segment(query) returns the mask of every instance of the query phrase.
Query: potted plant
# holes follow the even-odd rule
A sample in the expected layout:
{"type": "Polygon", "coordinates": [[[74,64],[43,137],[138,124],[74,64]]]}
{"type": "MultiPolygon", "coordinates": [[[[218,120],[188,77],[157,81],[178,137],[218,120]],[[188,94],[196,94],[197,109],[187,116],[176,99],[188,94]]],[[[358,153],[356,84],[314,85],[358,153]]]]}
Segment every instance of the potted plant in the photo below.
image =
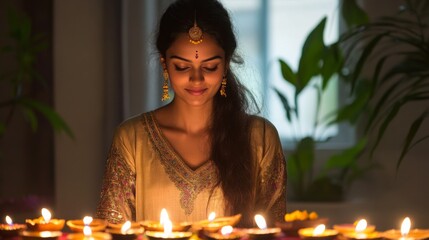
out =
{"type": "MultiPolygon", "coordinates": [[[[298,69],[294,71],[286,62],[281,59],[279,61],[283,78],[289,85],[293,86],[294,95],[288,98],[280,88],[274,88],[284,107],[286,121],[295,126],[299,130],[299,124],[302,113],[298,103],[303,91],[312,88],[316,93],[315,104],[316,108],[313,123],[313,130],[306,136],[295,136],[295,147],[287,157],[288,175],[288,181],[290,188],[289,196],[292,200],[303,201],[343,201],[345,191],[355,179],[359,178],[368,170],[374,167],[376,163],[368,162],[358,162],[358,157],[365,149],[367,141],[365,137],[356,140],[356,144],[332,155],[323,163],[320,169],[315,166],[317,162],[316,144],[330,140],[320,133],[337,124],[347,122],[354,125],[360,114],[364,111],[368,96],[364,91],[354,92],[349,103],[342,105],[327,114],[321,111],[323,99],[327,97],[327,90],[336,78],[343,77],[342,71],[345,62],[342,51],[340,40],[329,45],[324,42],[323,37],[326,21],[324,17],[307,37],[303,46],[299,62],[298,69]]],[[[348,25],[355,25],[367,20],[366,14],[352,1],[343,1],[342,12],[348,25]]],[[[360,85],[356,88],[362,89],[360,85]]]]}
{"type": "MultiPolygon", "coordinates": [[[[429,5],[428,1],[405,0],[396,15],[385,17],[370,23],[359,24],[343,35],[341,41],[345,47],[345,62],[349,69],[350,74],[343,79],[350,84],[353,93],[357,94],[362,91],[357,86],[365,85],[368,96],[367,108],[369,112],[364,129],[365,133],[376,132],[376,137],[371,142],[370,153],[374,152],[385,135],[391,128],[391,124],[400,114],[403,109],[415,103],[429,100],[429,5]]],[[[429,110],[429,105],[415,110],[417,114],[408,117],[414,120],[403,128],[409,130],[397,141],[403,141],[401,153],[396,160],[396,166],[397,170],[405,157],[415,146],[429,140],[429,134],[418,130],[428,126],[429,110]]]]}

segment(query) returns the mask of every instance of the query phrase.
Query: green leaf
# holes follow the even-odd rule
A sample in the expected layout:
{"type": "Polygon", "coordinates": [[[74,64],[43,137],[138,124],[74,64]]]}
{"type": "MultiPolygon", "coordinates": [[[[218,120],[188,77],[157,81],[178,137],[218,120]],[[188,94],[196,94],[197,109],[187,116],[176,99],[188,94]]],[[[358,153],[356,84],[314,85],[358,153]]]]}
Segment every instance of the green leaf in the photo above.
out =
{"type": "Polygon", "coordinates": [[[353,146],[344,150],[338,154],[332,155],[325,164],[324,166],[324,170],[327,171],[335,169],[340,169],[349,168],[354,165],[355,165],[359,155],[363,152],[367,143],[367,141],[364,137],[363,139],[361,139],[353,146]]]}
{"type": "Polygon", "coordinates": [[[289,104],[289,103],[286,96],[283,95],[279,90],[275,89],[273,90],[276,92],[280,99],[284,108],[286,116],[286,119],[290,122],[292,121],[292,117],[291,114],[293,110],[289,104]]]}
{"type": "Polygon", "coordinates": [[[315,143],[313,138],[311,137],[305,137],[300,140],[297,144],[297,146],[294,152],[296,155],[297,159],[299,162],[299,167],[302,172],[307,172],[312,170],[314,159],[314,155],[315,143]]]}
{"type": "Polygon", "coordinates": [[[412,145],[411,145],[423,122],[429,115],[428,111],[424,111],[411,125],[405,140],[400,157],[399,158],[396,165],[396,170],[398,170],[402,161],[411,148],[412,145]]]}
{"type": "Polygon", "coordinates": [[[285,80],[297,88],[297,80],[295,75],[293,71],[287,63],[281,59],[279,59],[280,66],[281,68],[281,72],[284,80],[285,80]]]}
{"type": "Polygon", "coordinates": [[[329,81],[333,75],[341,69],[342,64],[342,60],[341,53],[338,47],[338,44],[334,44],[326,48],[324,57],[323,58],[323,64],[321,70],[321,74],[323,82],[322,83],[322,89],[325,90],[329,83],[329,81]]]}
{"type": "Polygon", "coordinates": [[[17,102],[28,108],[36,110],[42,114],[50,123],[52,125],[53,129],[60,132],[63,131],[67,134],[72,138],[74,138],[74,136],[71,130],[64,120],[51,108],[48,106],[36,100],[26,98],[22,98],[17,102]]]}
{"type": "Polygon", "coordinates": [[[350,28],[368,23],[369,21],[368,15],[366,13],[356,2],[356,0],[343,0],[342,2],[342,6],[341,10],[342,16],[347,24],[348,28],[350,28]]]}
{"type": "Polygon", "coordinates": [[[313,76],[320,74],[320,71],[323,54],[325,49],[325,45],[323,39],[323,34],[326,22],[326,16],[320,22],[310,33],[307,37],[303,46],[297,74],[298,76],[298,81],[297,85],[300,90],[304,89],[313,76]]]}
{"type": "Polygon", "coordinates": [[[36,116],[32,108],[24,107],[20,109],[23,113],[25,117],[30,124],[31,128],[33,131],[34,133],[37,130],[38,126],[38,121],[36,116]]]}

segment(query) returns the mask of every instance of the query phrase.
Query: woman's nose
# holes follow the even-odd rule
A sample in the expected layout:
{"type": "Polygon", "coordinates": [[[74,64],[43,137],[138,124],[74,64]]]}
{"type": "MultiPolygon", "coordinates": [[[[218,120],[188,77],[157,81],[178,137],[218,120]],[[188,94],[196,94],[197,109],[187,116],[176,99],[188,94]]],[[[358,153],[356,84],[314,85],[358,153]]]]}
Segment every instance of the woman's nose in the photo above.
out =
{"type": "Polygon", "coordinates": [[[203,81],[204,79],[202,72],[199,70],[194,70],[191,75],[190,77],[190,81],[203,81]]]}

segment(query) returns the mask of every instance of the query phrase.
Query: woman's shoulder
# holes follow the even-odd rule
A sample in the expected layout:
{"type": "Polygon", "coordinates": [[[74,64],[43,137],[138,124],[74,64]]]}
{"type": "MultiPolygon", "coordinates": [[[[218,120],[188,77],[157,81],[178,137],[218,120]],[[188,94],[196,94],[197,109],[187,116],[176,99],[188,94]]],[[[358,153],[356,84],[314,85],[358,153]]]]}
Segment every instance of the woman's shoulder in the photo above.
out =
{"type": "Polygon", "coordinates": [[[271,122],[267,119],[261,116],[255,115],[249,115],[250,121],[250,126],[252,130],[258,130],[269,131],[277,133],[277,130],[273,123],[271,122]]]}
{"type": "Polygon", "coordinates": [[[149,122],[153,120],[152,117],[152,112],[145,112],[130,117],[125,120],[118,125],[116,130],[118,133],[129,132],[132,130],[137,131],[140,129],[144,128],[145,126],[149,124],[149,122]]]}

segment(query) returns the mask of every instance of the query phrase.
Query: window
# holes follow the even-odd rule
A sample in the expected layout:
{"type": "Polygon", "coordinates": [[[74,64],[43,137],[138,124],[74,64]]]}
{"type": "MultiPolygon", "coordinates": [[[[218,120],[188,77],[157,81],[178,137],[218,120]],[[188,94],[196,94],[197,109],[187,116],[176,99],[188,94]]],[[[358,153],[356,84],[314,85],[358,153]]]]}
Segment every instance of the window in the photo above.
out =
{"type": "MultiPolygon", "coordinates": [[[[325,42],[329,43],[337,39],[339,33],[338,0],[222,0],[222,2],[231,12],[239,44],[239,52],[245,60],[245,65],[236,72],[255,95],[263,108],[263,115],[271,121],[277,127],[284,147],[289,148],[293,146],[293,140],[292,136],[301,137],[306,135],[313,130],[313,120],[315,116],[315,99],[316,93],[310,89],[303,92],[299,102],[301,109],[307,109],[301,113],[302,119],[299,129],[286,121],[284,109],[277,95],[273,90],[274,87],[284,89],[286,94],[293,96],[293,89],[282,78],[278,61],[279,57],[284,60],[296,71],[303,42],[310,32],[324,16],[328,16],[324,34],[325,42]]],[[[353,144],[354,132],[350,126],[340,125],[324,130],[321,138],[332,138],[327,142],[322,143],[317,147],[334,149],[347,147],[353,144]]],[[[322,111],[331,112],[344,98],[341,94],[340,84],[337,80],[334,84],[330,84],[329,95],[322,104],[322,111]]]]}

